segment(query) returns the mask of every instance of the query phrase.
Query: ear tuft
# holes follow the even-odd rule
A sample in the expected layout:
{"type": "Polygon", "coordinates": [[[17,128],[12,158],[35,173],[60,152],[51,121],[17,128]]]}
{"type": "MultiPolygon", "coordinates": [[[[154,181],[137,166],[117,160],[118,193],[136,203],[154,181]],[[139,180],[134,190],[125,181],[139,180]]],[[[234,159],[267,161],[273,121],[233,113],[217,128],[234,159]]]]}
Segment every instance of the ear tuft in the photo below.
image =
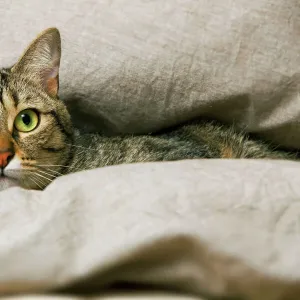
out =
{"type": "Polygon", "coordinates": [[[55,28],[49,28],[41,33],[29,46],[19,60],[12,69],[12,72],[22,74],[41,86],[49,96],[56,97],[58,92],[59,85],[59,81],[58,79],[61,54],[61,40],[59,31],[55,28]]]}

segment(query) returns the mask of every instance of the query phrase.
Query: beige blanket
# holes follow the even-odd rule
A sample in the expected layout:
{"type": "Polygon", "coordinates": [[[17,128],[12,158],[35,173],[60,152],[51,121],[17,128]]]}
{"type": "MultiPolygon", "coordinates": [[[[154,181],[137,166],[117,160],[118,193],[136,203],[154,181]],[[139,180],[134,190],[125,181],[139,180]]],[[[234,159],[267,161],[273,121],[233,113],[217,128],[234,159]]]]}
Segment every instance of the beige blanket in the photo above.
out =
{"type": "MultiPolygon", "coordinates": [[[[0,193],[0,295],[21,294],[23,299],[34,299],[33,294],[51,294],[51,300],[65,296],[83,299],[97,297],[104,299],[173,299],[175,294],[181,299],[227,297],[231,299],[270,300],[300,299],[299,219],[300,215],[300,163],[267,161],[196,161],[144,164],[112,167],[75,174],[57,179],[44,192],[26,191],[14,187],[0,193]],[[146,290],[158,292],[147,295],[146,290]]],[[[89,130],[100,129],[106,132],[147,132],[202,115],[213,117],[261,134],[283,145],[300,148],[299,76],[300,72],[300,5],[298,0],[215,0],[211,1],[199,0],[90,0],[6,1],[0,5],[1,40],[0,63],[5,67],[14,62],[28,42],[40,31],[50,26],[59,26],[64,41],[61,74],[61,95],[70,108],[76,125],[89,130]]]]}
{"type": "Polygon", "coordinates": [[[299,223],[300,209],[299,203],[300,195],[299,175],[300,165],[292,162],[195,160],[169,163],[153,163],[111,167],[74,174],[58,179],[43,192],[25,191],[18,188],[12,188],[1,193],[0,209],[1,213],[0,224],[0,293],[19,292],[43,292],[61,289],[66,293],[76,294],[92,292],[99,295],[113,285],[124,283],[195,294],[201,296],[230,296],[234,299],[300,299],[299,223]]]}

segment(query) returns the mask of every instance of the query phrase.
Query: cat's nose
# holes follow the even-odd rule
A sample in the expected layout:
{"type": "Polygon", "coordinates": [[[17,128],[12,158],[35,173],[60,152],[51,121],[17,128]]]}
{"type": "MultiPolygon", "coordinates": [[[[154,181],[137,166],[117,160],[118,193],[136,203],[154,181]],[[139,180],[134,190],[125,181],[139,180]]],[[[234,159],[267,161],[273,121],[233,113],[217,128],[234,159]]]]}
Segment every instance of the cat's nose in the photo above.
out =
{"type": "Polygon", "coordinates": [[[2,151],[0,149],[0,168],[4,169],[8,164],[11,159],[12,159],[13,155],[12,151],[8,150],[2,151]]]}

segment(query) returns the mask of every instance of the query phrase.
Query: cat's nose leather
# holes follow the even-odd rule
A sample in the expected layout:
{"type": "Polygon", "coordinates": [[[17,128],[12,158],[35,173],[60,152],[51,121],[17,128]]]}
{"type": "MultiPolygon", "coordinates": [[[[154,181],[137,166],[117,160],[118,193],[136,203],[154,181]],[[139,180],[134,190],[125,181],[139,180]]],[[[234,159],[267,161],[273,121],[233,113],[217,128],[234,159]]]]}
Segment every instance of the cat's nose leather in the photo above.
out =
{"type": "Polygon", "coordinates": [[[13,155],[14,154],[10,151],[0,151],[0,168],[5,168],[8,164],[13,155]]]}

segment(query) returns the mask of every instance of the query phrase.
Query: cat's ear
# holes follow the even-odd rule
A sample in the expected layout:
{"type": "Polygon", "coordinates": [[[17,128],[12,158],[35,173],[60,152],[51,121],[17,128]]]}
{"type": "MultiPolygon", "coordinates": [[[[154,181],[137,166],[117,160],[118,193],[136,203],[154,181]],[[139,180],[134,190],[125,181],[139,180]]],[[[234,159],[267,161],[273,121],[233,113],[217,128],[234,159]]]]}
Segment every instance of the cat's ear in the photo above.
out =
{"type": "Polygon", "coordinates": [[[13,67],[11,71],[24,75],[42,87],[49,96],[53,97],[57,96],[59,85],[59,70],[61,54],[61,42],[59,30],[55,28],[49,28],[41,33],[29,46],[17,63],[13,67]]]}

